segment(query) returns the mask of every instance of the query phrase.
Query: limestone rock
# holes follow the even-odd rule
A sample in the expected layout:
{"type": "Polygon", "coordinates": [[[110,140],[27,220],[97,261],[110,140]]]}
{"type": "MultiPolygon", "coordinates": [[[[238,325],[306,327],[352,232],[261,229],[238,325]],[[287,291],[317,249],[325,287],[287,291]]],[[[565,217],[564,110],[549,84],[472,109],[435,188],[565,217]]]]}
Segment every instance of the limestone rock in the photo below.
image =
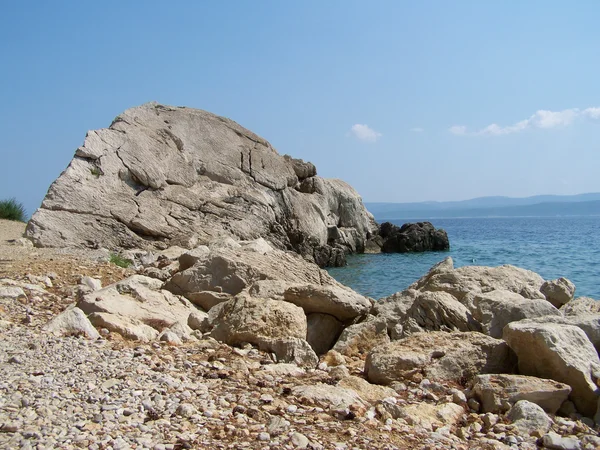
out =
{"type": "Polygon", "coordinates": [[[579,297],[569,302],[561,307],[560,310],[566,316],[578,316],[588,314],[600,314],[600,302],[591,298],[587,297],[579,297]]]}
{"type": "Polygon", "coordinates": [[[356,392],[350,389],[337,386],[331,386],[326,384],[319,383],[315,384],[294,386],[291,394],[307,401],[325,408],[338,409],[347,408],[351,405],[355,404],[364,405],[363,401],[356,392]]]}
{"type": "Polygon", "coordinates": [[[100,312],[95,312],[88,315],[90,322],[97,328],[105,328],[112,332],[117,333],[127,339],[135,340],[143,342],[147,342],[155,340],[159,333],[156,329],[136,319],[130,318],[126,318],[120,315],[100,312]]]}
{"type": "MultiPolygon", "coordinates": [[[[371,314],[385,320],[387,324],[388,331],[392,334],[397,325],[401,324],[405,319],[408,311],[411,307],[420,292],[413,289],[408,289],[378,300],[373,306],[371,314]]],[[[393,339],[401,337],[401,330],[397,336],[392,336],[393,339]]]]}
{"type": "Polygon", "coordinates": [[[208,314],[202,311],[196,310],[197,311],[192,311],[188,317],[187,324],[192,330],[199,330],[203,332],[209,331],[208,314]]]}
{"type": "Polygon", "coordinates": [[[473,317],[469,310],[451,295],[444,292],[424,292],[418,294],[414,301],[406,313],[402,335],[404,337],[417,332],[424,331],[481,331],[481,326],[473,317]]]}
{"type": "MultiPolygon", "coordinates": [[[[190,313],[197,309],[187,300],[176,296],[167,291],[161,289],[162,281],[140,275],[134,275],[97,291],[84,295],[82,299],[78,301],[77,305],[85,314],[99,313],[108,314],[112,316],[110,321],[114,326],[102,326],[116,333],[118,329],[128,330],[125,334],[145,339],[150,335],[147,331],[140,333],[131,331],[140,328],[140,324],[144,324],[160,332],[178,322],[186,324],[190,313]],[[131,327],[126,326],[127,322],[131,323],[131,327]],[[120,317],[116,320],[114,316],[120,317]]],[[[92,321],[97,328],[99,326],[92,321]]]]}
{"type": "Polygon", "coordinates": [[[496,267],[474,266],[466,266],[451,270],[433,270],[409,287],[422,291],[443,291],[452,295],[463,304],[473,311],[472,301],[475,295],[490,292],[496,290],[503,290],[516,293],[528,299],[536,298],[545,299],[543,295],[539,290],[544,281],[541,276],[531,271],[508,265],[496,267]]]}
{"type": "Polygon", "coordinates": [[[524,400],[520,400],[511,408],[507,415],[508,418],[519,431],[524,434],[540,436],[548,432],[552,424],[552,420],[547,415],[542,408],[534,403],[524,400]]]}
{"type": "Polygon", "coordinates": [[[555,450],[581,450],[581,445],[578,439],[574,437],[564,437],[557,434],[553,432],[549,432],[542,437],[542,443],[543,447],[548,449],[555,450]]]}
{"type": "Polygon", "coordinates": [[[45,330],[51,333],[59,335],[83,334],[90,339],[98,339],[100,335],[91,323],[82,310],[73,306],[68,308],[54,318],[44,326],[45,330]]]}
{"type": "Polygon", "coordinates": [[[385,384],[421,376],[430,379],[460,382],[470,379],[478,374],[511,372],[516,362],[514,355],[505,342],[476,332],[433,332],[415,333],[407,338],[374,348],[367,356],[365,364],[365,373],[370,383],[385,384]]]}
{"type": "Polygon", "coordinates": [[[540,290],[545,296],[548,301],[557,308],[559,308],[573,299],[575,291],[575,285],[568,279],[561,277],[561,278],[544,282],[541,287],[540,290]]]}
{"type": "Polygon", "coordinates": [[[333,350],[343,355],[349,356],[365,354],[375,347],[390,342],[387,332],[387,326],[385,321],[370,315],[365,321],[357,324],[351,325],[344,329],[335,345],[334,344],[333,350]]]}
{"type": "Polygon", "coordinates": [[[447,250],[450,248],[447,233],[442,229],[437,229],[429,222],[407,223],[399,227],[389,222],[385,222],[380,227],[379,234],[383,239],[382,252],[388,253],[397,252],[403,253],[408,252],[438,251],[443,250],[447,250]]]}
{"type": "Polygon", "coordinates": [[[565,384],[551,380],[522,375],[500,374],[485,374],[474,377],[472,391],[479,401],[483,412],[499,413],[504,411],[506,404],[512,405],[521,400],[526,400],[538,405],[551,414],[555,414],[571,392],[571,388],[565,384]]]}
{"type": "Polygon", "coordinates": [[[521,374],[547,378],[567,384],[572,388],[570,398],[582,414],[591,417],[595,414],[600,390],[595,381],[594,373],[600,373],[600,361],[595,349],[583,331],[575,326],[549,323],[539,323],[529,321],[511,323],[504,329],[504,338],[508,344],[517,354],[519,370],[521,374]]]}
{"type": "Polygon", "coordinates": [[[253,343],[257,345],[259,349],[275,354],[278,362],[295,364],[301,367],[315,368],[319,360],[316,354],[306,340],[296,337],[280,337],[274,338],[258,336],[253,343]]]}
{"type": "Polygon", "coordinates": [[[307,321],[302,309],[289,303],[274,300],[250,298],[242,295],[219,305],[210,312],[209,319],[213,326],[211,337],[231,345],[246,343],[258,344],[262,338],[271,338],[280,339],[292,337],[304,339],[307,334],[307,321]],[[212,314],[216,309],[215,316],[212,314]]]}
{"type": "Polygon", "coordinates": [[[484,333],[496,338],[501,338],[504,327],[509,323],[523,319],[543,317],[546,316],[562,316],[559,310],[546,301],[539,299],[527,299],[519,294],[510,291],[502,290],[496,290],[489,292],[475,295],[474,300],[474,305],[475,309],[474,314],[475,318],[482,324],[484,333]]]}
{"type": "Polygon", "coordinates": [[[397,419],[399,418],[405,420],[410,426],[419,426],[428,429],[435,428],[447,425],[452,426],[456,425],[461,419],[465,412],[462,407],[453,403],[447,403],[439,405],[433,405],[426,403],[420,403],[411,405],[401,406],[391,402],[384,401],[381,405],[393,418],[397,419]]]}
{"type": "Polygon", "coordinates": [[[181,243],[205,242],[230,235],[237,240],[251,240],[263,236],[277,248],[294,250],[310,258],[321,259],[324,253],[337,258],[345,252],[363,251],[368,235],[376,233],[376,224],[355,191],[343,181],[319,178],[312,164],[279,155],[267,141],[228,119],[200,110],[149,103],[128,110],[118,116],[108,128],[89,132],[67,168],[52,185],[41,206],[29,222],[26,233],[36,245],[47,247],[162,248],[181,243]],[[330,240],[330,227],[337,228],[336,237],[330,240]],[[302,189],[300,184],[310,183],[312,190],[302,189]],[[338,250],[323,253],[322,249],[338,250]]]}
{"type": "MultiPolygon", "coordinates": [[[[357,393],[363,400],[373,404],[378,402],[386,398],[395,396],[396,392],[392,388],[372,384],[362,378],[354,376],[347,376],[339,381],[338,386],[345,388],[351,389],[357,393]]],[[[345,366],[336,366],[340,368],[345,366]]]]}
{"type": "Polygon", "coordinates": [[[342,323],[332,316],[327,314],[314,313],[307,316],[307,337],[306,339],[317,355],[323,354],[330,350],[342,331],[343,326],[342,323]]]}

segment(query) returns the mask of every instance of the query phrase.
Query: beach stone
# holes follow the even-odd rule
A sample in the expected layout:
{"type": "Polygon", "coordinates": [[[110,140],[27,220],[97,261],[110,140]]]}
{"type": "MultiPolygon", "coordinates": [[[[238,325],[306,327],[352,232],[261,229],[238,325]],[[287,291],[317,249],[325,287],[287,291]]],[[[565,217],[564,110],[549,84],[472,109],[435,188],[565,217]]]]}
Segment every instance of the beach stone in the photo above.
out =
{"type": "Polygon", "coordinates": [[[208,318],[208,314],[203,311],[196,310],[192,311],[188,317],[187,324],[192,330],[198,330],[202,332],[209,331],[208,318]]]}
{"type": "Polygon", "coordinates": [[[257,299],[241,295],[220,305],[213,318],[212,314],[215,309],[211,310],[209,319],[213,325],[211,336],[217,340],[232,345],[238,345],[244,343],[258,344],[264,338],[284,339],[289,338],[305,338],[307,334],[307,321],[302,309],[292,304],[275,300],[257,299]]]}
{"type": "Polygon", "coordinates": [[[539,290],[544,281],[542,277],[534,272],[509,265],[504,265],[497,267],[473,266],[465,266],[450,270],[442,270],[436,269],[431,273],[427,274],[408,288],[423,291],[441,291],[449,293],[470,310],[474,312],[473,303],[474,295],[487,293],[496,290],[501,290],[513,292],[530,299],[536,298],[546,299],[539,290]]]}
{"type": "Polygon", "coordinates": [[[548,316],[555,316],[562,317],[560,311],[546,301],[539,299],[527,299],[519,294],[510,291],[502,290],[495,290],[490,292],[475,295],[473,303],[475,308],[474,313],[475,319],[481,323],[483,327],[483,332],[495,338],[501,338],[505,326],[509,323],[524,319],[548,316]]]}
{"type": "Polygon", "coordinates": [[[572,389],[569,399],[574,402],[580,412],[588,417],[592,417],[596,411],[598,398],[600,391],[596,383],[597,373],[600,373],[600,362],[597,352],[583,331],[575,326],[549,323],[519,322],[510,323],[504,330],[504,339],[517,355],[520,374],[552,379],[569,385],[572,389]]]}
{"type": "Polygon", "coordinates": [[[307,448],[310,442],[308,438],[304,435],[296,432],[291,435],[290,440],[293,445],[297,448],[307,448]]]}
{"type": "Polygon", "coordinates": [[[299,366],[313,368],[317,366],[319,359],[308,342],[300,338],[289,338],[285,337],[275,338],[264,337],[260,336],[254,342],[261,350],[276,354],[277,362],[293,363],[299,366]]]}
{"type": "Polygon", "coordinates": [[[22,288],[15,286],[0,286],[0,298],[4,298],[15,299],[22,297],[26,297],[26,295],[22,288]]]}
{"type": "Polygon", "coordinates": [[[556,414],[562,404],[569,396],[571,389],[568,385],[551,380],[522,375],[502,374],[487,374],[474,376],[472,391],[480,402],[482,412],[500,413],[505,411],[505,405],[512,405],[521,400],[527,400],[543,408],[547,413],[556,414]]]}
{"type": "Polygon", "coordinates": [[[232,299],[233,297],[231,294],[219,292],[209,291],[201,291],[197,292],[190,292],[185,295],[190,301],[190,302],[206,311],[210,311],[210,309],[219,304],[232,299]]]}
{"type": "Polygon", "coordinates": [[[347,408],[354,404],[364,405],[363,401],[360,397],[354,390],[338,386],[333,386],[321,383],[307,385],[299,385],[292,388],[292,395],[299,398],[329,409],[340,409],[347,408]]]}
{"type": "Polygon", "coordinates": [[[516,362],[515,356],[505,342],[476,332],[454,332],[450,333],[435,331],[414,334],[406,338],[376,347],[368,354],[365,364],[365,374],[370,382],[378,384],[388,384],[394,381],[411,380],[416,374],[430,379],[459,382],[469,380],[478,374],[511,372],[516,362]]]}
{"type": "Polygon", "coordinates": [[[507,417],[520,432],[527,435],[533,435],[540,436],[548,432],[552,425],[552,421],[540,406],[526,400],[520,400],[511,408],[507,415],[507,417]]]}
{"type": "Polygon", "coordinates": [[[180,337],[175,333],[169,329],[165,329],[159,334],[158,339],[159,341],[164,342],[170,345],[182,345],[183,343],[180,337]]]}
{"type": "Polygon", "coordinates": [[[563,305],[560,310],[564,315],[565,317],[574,316],[579,316],[589,314],[595,315],[600,314],[600,302],[596,300],[589,297],[579,297],[563,305]]]}
{"type": "Polygon", "coordinates": [[[445,292],[425,292],[419,293],[406,313],[404,321],[402,323],[402,338],[417,332],[426,331],[481,331],[481,326],[473,317],[469,310],[459,302],[451,295],[445,292]]]}
{"type": "MultiPolygon", "coordinates": [[[[357,393],[361,398],[367,402],[374,404],[386,398],[395,396],[396,392],[392,388],[372,384],[362,378],[354,376],[347,376],[338,381],[338,386],[345,388],[351,389],[357,393]]],[[[337,368],[344,367],[346,366],[337,366],[337,368]]]]}
{"type": "Polygon", "coordinates": [[[369,315],[365,321],[346,327],[342,332],[339,338],[332,349],[342,355],[350,356],[355,355],[365,354],[375,347],[384,344],[391,342],[387,333],[387,325],[385,320],[369,315]]]}
{"type": "Polygon", "coordinates": [[[307,337],[306,339],[318,356],[325,353],[331,349],[343,329],[343,324],[334,317],[327,314],[314,313],[307,316],[307,337]]]}
{"type": "Polygon", "coordinates": [[[87,276],[83,276],[80,280],[80,284],[82,284],[88,287],[93,291],[96,291],[102,289],[102,284],[101,280],[87,276]]]}
{"type": "Polygon", "coordinates": [[[55,317],[42,328],[51,333],[58,335],[76,335],[83,334],[89,339],[98,339],[100,336],[98,332],[86,316],[82,310],[72,305],[55,317]]]}
{"type": "Polygon", "coordinates": [[[143,342],[147,342],[155,340],[158,336],[159,332],[154,328],[141,322],[136,319],[125,319],[119,315],[107,313],[91,313],[87,317],[96,328],[104,328],[112,332],[119,334],[127,339],[136,340],[143,342]]]}
{"type": "Polygon", "coordinates": [[[540,291],[552,305],[558,308],[572,300],[574,296],[576,288],[574,284],[569,280],[563,277],[557,279],[544,282],[540,288],[540,291]]]}
{"type": "Polygon", "coordinates": [[[554,450],[580,450],[581,446],[580,442],[577,438],[573,437],[564,437],[554,432],[550,432],[542,436],[542,445],[546,448],[554,450]]]}
{"type": "MultiPolygon", "coordinates": [[[[372,307],[371,314],[386,321],[388,333],[391,333],[397,325],[402,323],[405,319],[408,311],[419,294],[419,291],[412,289],[408,289],[378,300],[372,307]]],[[[396,339],[402,337],[399,334],[396,339]]]]}

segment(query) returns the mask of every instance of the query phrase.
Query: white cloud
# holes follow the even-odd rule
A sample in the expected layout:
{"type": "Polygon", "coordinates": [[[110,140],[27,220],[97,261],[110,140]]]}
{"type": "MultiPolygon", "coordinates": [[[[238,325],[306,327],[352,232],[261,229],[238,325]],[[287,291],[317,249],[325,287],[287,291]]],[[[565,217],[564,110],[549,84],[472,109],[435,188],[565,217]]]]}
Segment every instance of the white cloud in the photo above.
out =
{"type": "Polygon", "coordinates": [[[570,126],[578,117],[587,117],[593,119],[600,119],[600,108],[596,107],[592,107],[582,110],[577,108],[567,109],[560,111],[539,110],[527,119],[518,122],[512,125],[503,127],[493,123],[477,131],[468,131],[466,126],[456,125],[449,128],[450,133],[457,135],[470,135],[474,136],[481,135],[490,135],[495,136],[516,133],[531,128],[547,129],[570,126]]]}
{"type": "Polygon", "coordinates": [[[411,128],[410,131],[418,133],[421,133],[425,131],[423,128],[419,127],[413,127],[415,128],[411,128]]]}
{"type": "Polygon", "coordinates": [[[466,126],[453,126],[449,128],[449,130],[452,134],[459,135],[465,135],[467,134],[467,130],[466,126]]]}
{"type": "Polygon", "coordinates": [[[382,134],[374,130],[365,124],[356,124],[351,127],[351,132],[357,139],[368,142],[376,142],[382,135],[382,134]]]}
{"type": "Polygon", "coordinates": [[[351,131],[355,138],[359,139],[362,141],[371,142],[375,142],[381,137],[381,133],[379,133],[369,126],[369,125],[357,123],[357,124],[352,125],[351,131]]]}

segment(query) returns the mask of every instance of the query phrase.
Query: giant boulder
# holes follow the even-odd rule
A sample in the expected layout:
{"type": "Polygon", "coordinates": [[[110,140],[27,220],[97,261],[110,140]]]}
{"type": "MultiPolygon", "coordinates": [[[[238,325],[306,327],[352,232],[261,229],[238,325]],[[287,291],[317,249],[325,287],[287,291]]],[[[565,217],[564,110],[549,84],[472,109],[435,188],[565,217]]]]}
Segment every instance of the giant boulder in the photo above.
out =
{"type": "Polygon", "coordinates": [[[193,246],[226,236],[248,241],[263,236],[278,248],[294,250],[322,265],[343,263],[345,252],[363,252],[367,239],[378,232],[373,216],[364,208],[361,197],[344,181],[320,178],[312,164],[280,155],[267,141],[232,121],[201,110],[149,103],[127,110],[116,118],[109,128],[90,131],[67,168],[51,186],[41,206],[31,218],[26,233],[36,246],[46,247],[117,248],[165,248],[172,245],[193,246]]]}

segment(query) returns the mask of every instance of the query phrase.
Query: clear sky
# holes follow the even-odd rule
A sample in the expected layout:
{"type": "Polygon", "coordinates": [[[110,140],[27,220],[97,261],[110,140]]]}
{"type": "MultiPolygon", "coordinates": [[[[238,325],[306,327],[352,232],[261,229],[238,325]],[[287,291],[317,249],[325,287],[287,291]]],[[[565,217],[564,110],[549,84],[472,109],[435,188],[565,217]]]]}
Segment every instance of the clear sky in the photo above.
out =
{"type": "Polygon", "coordinates": [[[266,138],[280,151],[315,163],[321,176],[341,178],[351,183],[366,201],[458,200],[490,195],[525,196],[540,194],[568,194],[600,191],[600,2],[595,0],[561,1],[352,1],[348,0],[302,1],[29,1],[0,1],[0,151],[0,199],[14,197],[23,202],[30,213],[37,208],[51,183],[67,165],[89,129],[105,128],[122,110],[150,101],[203,109],[229,117],[266,138]]]}

